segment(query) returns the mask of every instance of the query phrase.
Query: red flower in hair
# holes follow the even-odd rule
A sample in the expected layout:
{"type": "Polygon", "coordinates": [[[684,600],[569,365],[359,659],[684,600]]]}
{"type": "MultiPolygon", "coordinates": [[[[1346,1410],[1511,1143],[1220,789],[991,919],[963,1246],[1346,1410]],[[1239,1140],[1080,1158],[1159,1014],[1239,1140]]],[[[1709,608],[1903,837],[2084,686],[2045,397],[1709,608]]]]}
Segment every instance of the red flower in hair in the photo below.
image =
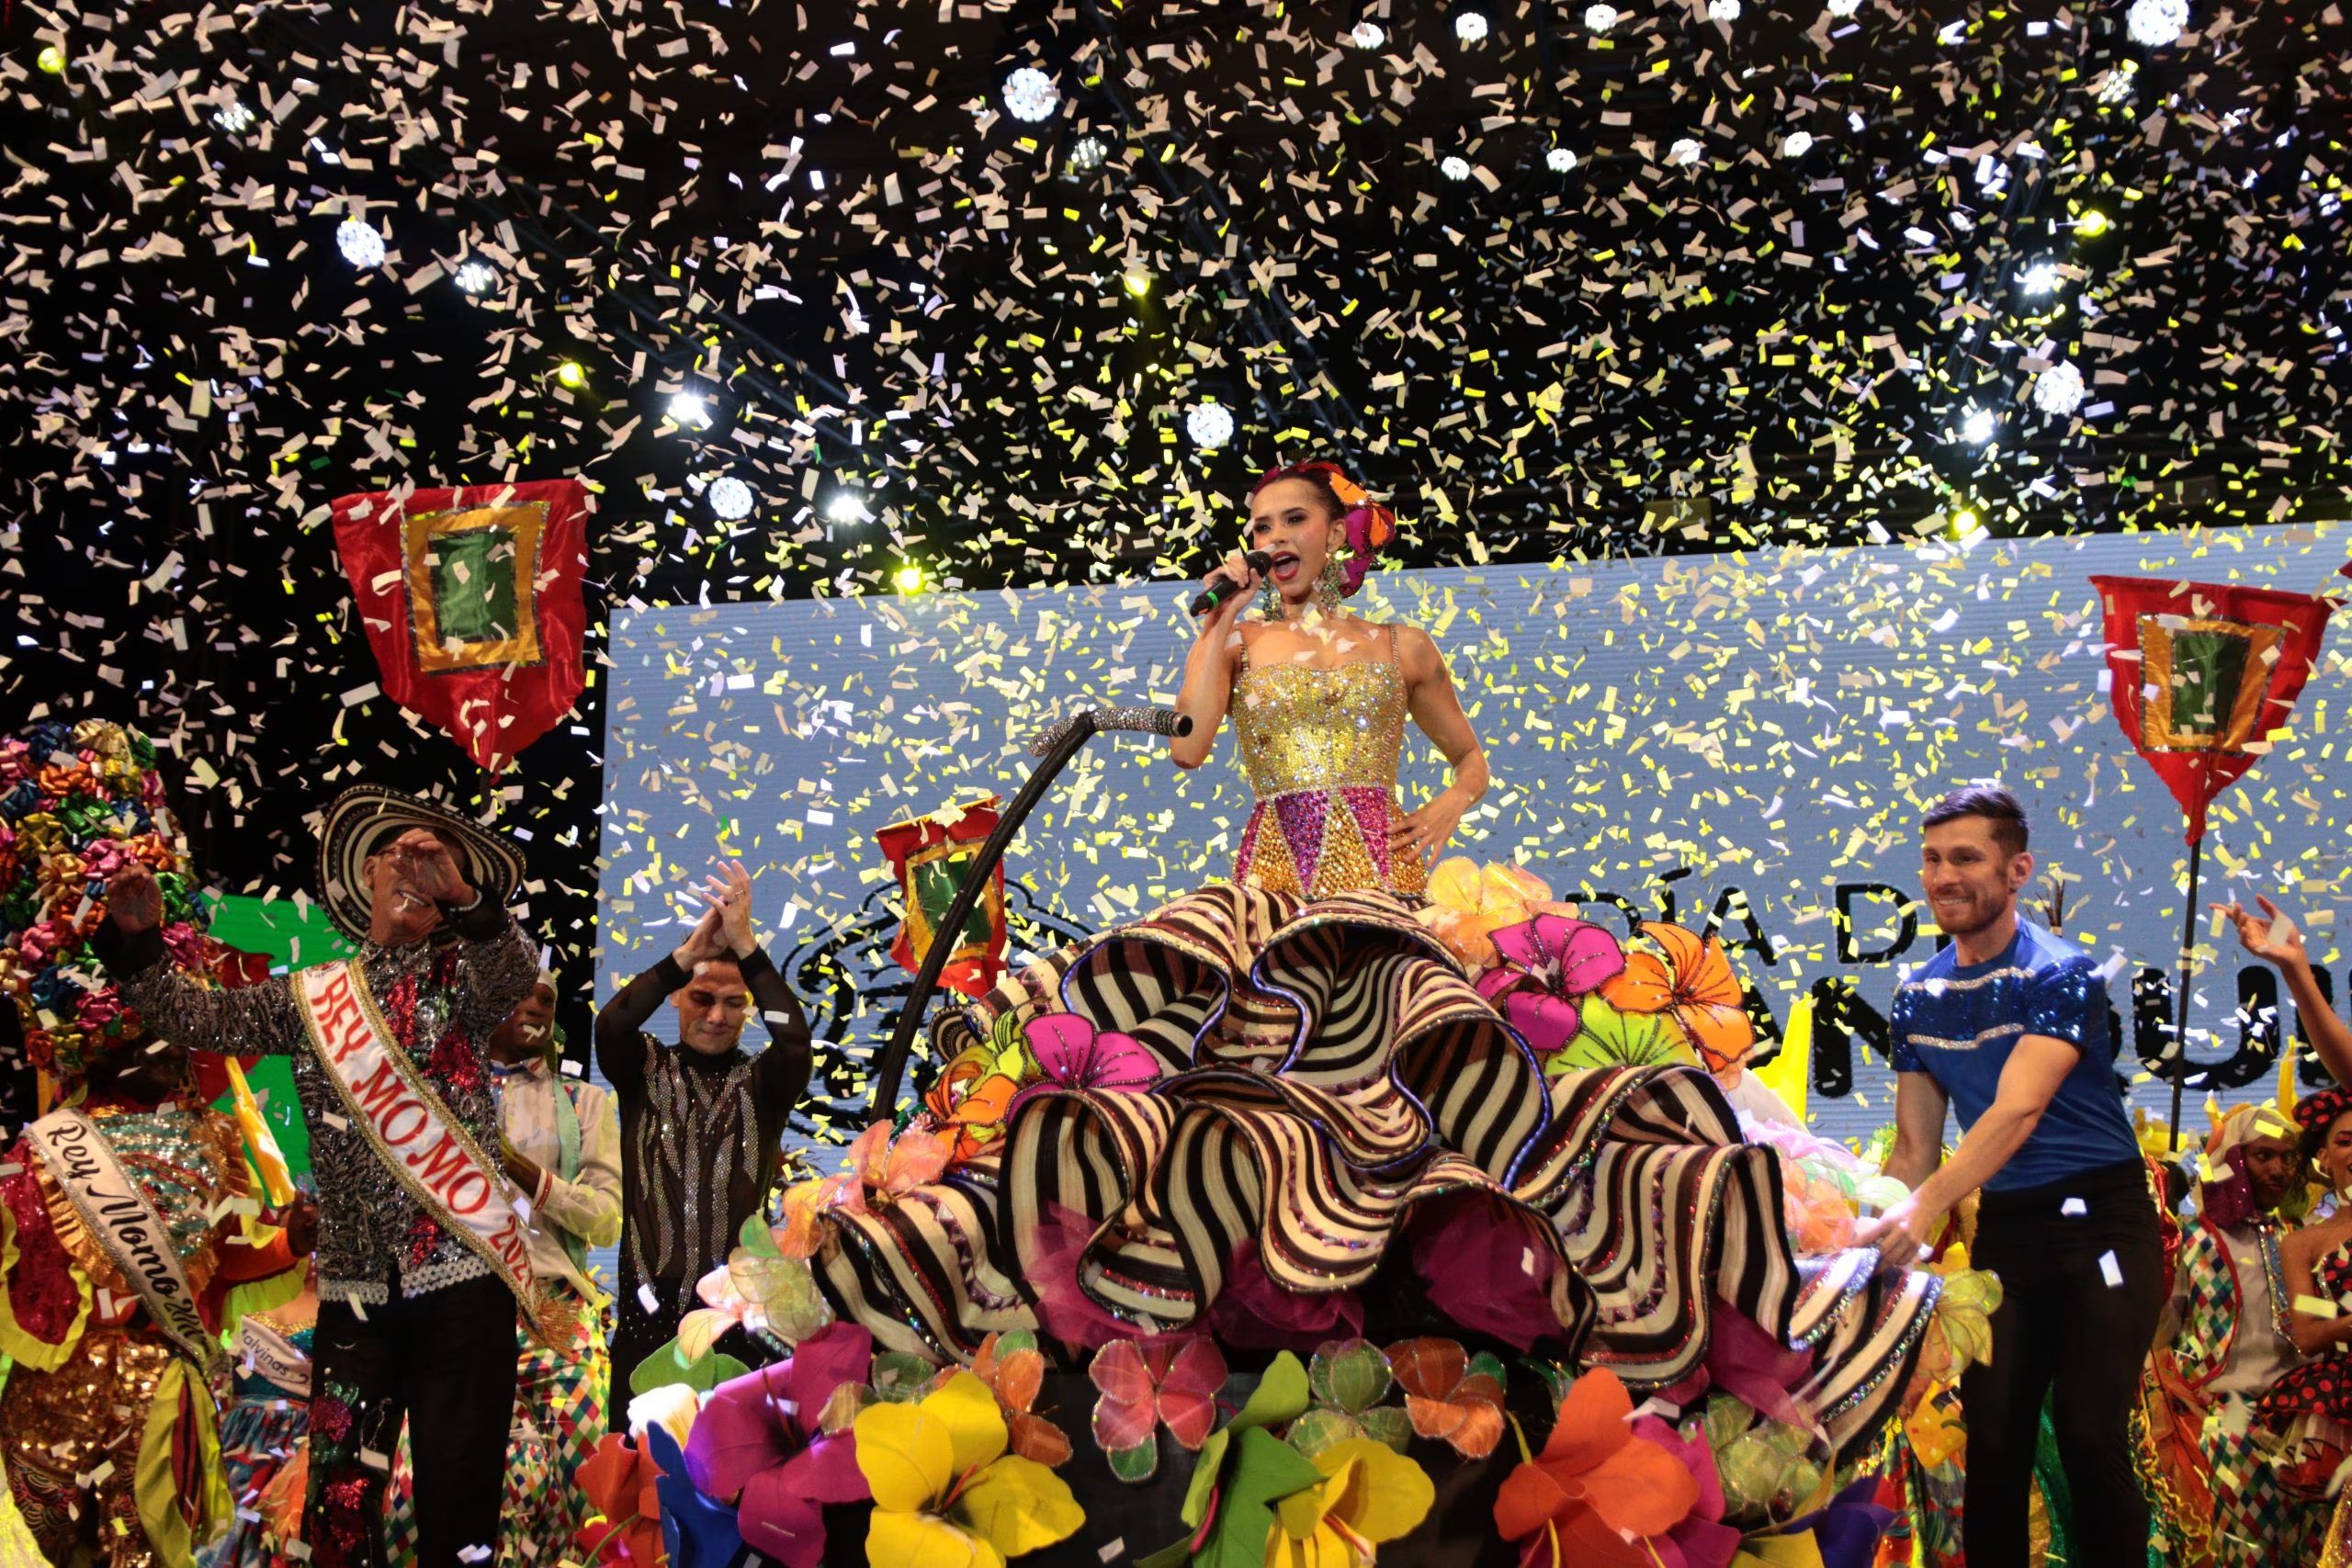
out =
{"type": "Polygon", "coordinates": [[[1393,512],[1374,500],[1335,464],[1318,460],[1292,464],[1269,470],[1250,491],[1252,500],[1270,484],[1288,479],[1320,479],[1345,508],[1342,519],[1349,551],[1342,564],[1342,596],[1351,596],[1359,590],[1371,567],[1374,554],[1395,539],[1397,525],[1393,512]]]}

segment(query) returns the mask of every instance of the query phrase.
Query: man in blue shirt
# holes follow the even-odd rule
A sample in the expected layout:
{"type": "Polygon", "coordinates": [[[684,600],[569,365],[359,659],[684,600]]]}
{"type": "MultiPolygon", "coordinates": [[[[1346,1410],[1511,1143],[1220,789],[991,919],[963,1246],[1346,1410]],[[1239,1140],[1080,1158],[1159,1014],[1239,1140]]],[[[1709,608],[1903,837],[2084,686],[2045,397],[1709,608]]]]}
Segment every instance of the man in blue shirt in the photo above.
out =
{"type": "Polygon", "coordinates": [[[2089,957],[2017,916],[2016,898],[2033,873],[2027,822],[2016,797],[1997,786],[1974,786],[1948,795],[1924,817],[1922,882],[1935,921],[1951,943],[1901,984],[1893,1015],[1897,1136],[1885,1169],[1915,1190],[1862,1231],[1892,1269],[1911,1263],[1962,1200],[1982,1189],[1973,1263],[1999,1275],[2005,1297],[1993,1320],[1993,1359],[1964,1373],[1960,1390],[1969,1434],[1963,1547],[1971,1568],[2025,1568],[2029,1495],[2041,1412],[2047,1396],[2075,1511],[2073,1538],[2079,1564],[2144,1564],[2149,1519],[2133,1469],[2128,1418],[2167,1290],[2156,1211],[2117,1082],[2104,982],[2089,957]],[[1941,1157],[1946,1110],[1957,1111],[1962,1135],[1951,1160],[1941,1157]]]}

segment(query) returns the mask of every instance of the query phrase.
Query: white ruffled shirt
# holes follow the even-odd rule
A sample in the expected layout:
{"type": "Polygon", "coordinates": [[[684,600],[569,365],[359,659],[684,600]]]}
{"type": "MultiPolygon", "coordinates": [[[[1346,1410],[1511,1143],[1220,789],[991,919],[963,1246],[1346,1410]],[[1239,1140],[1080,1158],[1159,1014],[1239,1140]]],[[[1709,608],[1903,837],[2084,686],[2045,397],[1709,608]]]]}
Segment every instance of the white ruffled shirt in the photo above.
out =
{"type": "Polygon", "coordinates": [[[534,1062],[519,1067],[492,1066],[506,1140],[543,1170],[537,1191],[527,1193],[529,1249],[535,1279],[566,1280],[594,1301],[605,1293],[573,1265],[562,1241],[564,1233],[580,1238],[591,1248],[609,1247],[617,1242],[622,1227],[620,1141],[616,1107],[608,1090],[590,1083],[571,1084],[580,1124],[580,1166],[574,1180],[561,1180],[555,1095],[562,1090],[543,1063],[534,1062]]]}

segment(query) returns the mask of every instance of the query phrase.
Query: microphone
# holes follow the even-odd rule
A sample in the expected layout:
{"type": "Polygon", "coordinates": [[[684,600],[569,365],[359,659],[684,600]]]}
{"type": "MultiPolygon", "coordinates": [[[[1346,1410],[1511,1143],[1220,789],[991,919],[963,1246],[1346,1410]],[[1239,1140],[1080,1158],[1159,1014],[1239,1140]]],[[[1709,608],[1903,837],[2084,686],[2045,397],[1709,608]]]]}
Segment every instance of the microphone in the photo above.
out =
{"type": "MultiPolygon", "coordinates": [[[[1202,591],[1193,601],[1188,613],[1196,618],[1207,615],[1227,598],[1239,590],[1242,585],[1220,570],[1211,577],[1202,591]]],[[[1270,552],[1261,549],[1249,552],[1244,558],[1250,570],[1262,577],[1272,570],[1272,558],[1270,552]]]]}

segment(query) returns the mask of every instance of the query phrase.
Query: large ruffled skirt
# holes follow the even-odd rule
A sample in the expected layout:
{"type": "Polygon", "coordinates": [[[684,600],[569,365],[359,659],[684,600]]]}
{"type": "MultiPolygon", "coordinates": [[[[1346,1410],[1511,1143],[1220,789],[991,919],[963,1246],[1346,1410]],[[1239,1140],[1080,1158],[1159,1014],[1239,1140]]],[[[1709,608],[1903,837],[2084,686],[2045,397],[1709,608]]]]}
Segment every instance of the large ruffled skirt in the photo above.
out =
{"type": "Polygon", "coordinates": [[[933,1025],[942,1061],[1032,1018],[1062,1010],[1141,1043],[1162,1070],[1146,1092],[1049,1082],[1023,1096],[992,1148],[894,1203],[840,1216],[816,1261],[833,1304],[890,1348],[967,1359],[988,1333],[1037,1325],[1073,1344],[1204,1325],[1226,1343],[1296,1344],[1357,1332],[1464,1330],[1613,1368],[1629,1384],[1662,1389],[1700,1370],[1719,1302],[1745,1314],[1786,1343],[1821,1348],[1803,1398],[1837,1432],[1868,1420],[1896,1383],[1936,1297],[1932,1276],[1873,1280],[1874,1252],[1799,1263],[1782,1228],[1782,1179],[1773,1153],[1741,1141],[1736,1115],[1711,1077],[1689,1067],[1613,1067],[1546,1080],[1532,1055],[1401,900],[1374,891],[1309,899],[1219,884],[1183,897],[1143,919],[1038,962],[933,1025]]]}

